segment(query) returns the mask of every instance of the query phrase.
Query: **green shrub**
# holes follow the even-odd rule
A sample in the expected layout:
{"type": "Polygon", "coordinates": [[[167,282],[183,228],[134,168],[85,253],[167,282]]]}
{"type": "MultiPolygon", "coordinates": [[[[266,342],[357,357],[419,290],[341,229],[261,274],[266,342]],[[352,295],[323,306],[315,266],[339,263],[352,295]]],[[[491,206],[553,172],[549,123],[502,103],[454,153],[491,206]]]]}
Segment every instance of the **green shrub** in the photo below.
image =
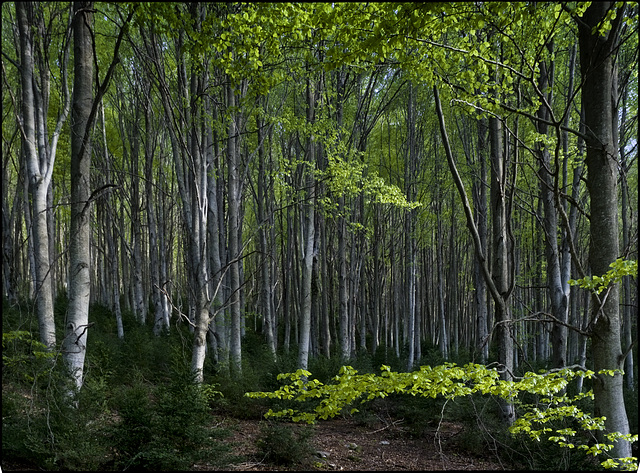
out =
{"type": "Polygon", "coordinates": [[[134,468],[148,470],[181,470],[190,469],[193,464],[200,461],[213,461],[219,466],[232,461],[226,445],[217,440],[227,432],[212,428],[208,395],[194,381],[193,376],[188,367],[176,362],[169,382],[155,386],[138,375],[131,386],[123,388],[114,401],[120,420],[113,430],[112,435],[117,453],[116,468],[121,469],[134,468]]]}
{"type": "Polygon", "coordinates": [[[288,466],[296,465],[301,466],[308,465],[313,454],[314,450],[310,443],[310,439],[313,433],[312,427],[299,425],[293,426],[277,422],[266,422],[261,425],[260,429],[260,433],[256,443],[259,450],[260,458],[266,461],[277,465],[288,466]]]}
{"type": "Polygon", "coordinates": [[[54,366],[49,372],[49,387],[38,387],[39,382],[34,382],[31,390],[14,383],[3,385],[3,431],[2,440],[3,458],[21,461],[27,461],[39,468],[49,470],[92,470],[101,469],[108,463],[110,446],[105,436],[105,414],[96,407],[93,401],[87,402],[89,389],[84,389],[79,399],[81,406],[77,409],[70,406],[66,398],[67,389],[66,378],[59,368],[54,366]]]}

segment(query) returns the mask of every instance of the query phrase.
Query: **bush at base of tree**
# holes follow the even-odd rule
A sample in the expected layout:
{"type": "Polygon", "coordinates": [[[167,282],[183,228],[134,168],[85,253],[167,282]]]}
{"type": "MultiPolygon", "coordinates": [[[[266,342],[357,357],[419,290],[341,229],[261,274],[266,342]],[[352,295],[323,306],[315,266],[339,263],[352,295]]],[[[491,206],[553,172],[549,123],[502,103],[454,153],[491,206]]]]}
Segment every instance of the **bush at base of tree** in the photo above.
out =
{"type": "Polygon", "coordinates": [[[39,342],[37,333],[14,329],[15,315],[9,307],[3,312],[2,443],[3,461],[46,470],[120,470],[134,465],[138,469],[166,470],[187,469],[200,460],[212,469],[238,460],[228,454],[229,449],[223,441],[226,431],[214,427],[209,405],[218,393],[209,386],[194,385],[184,353],[190,349],[175,341],[179,334],[168,337],[156,337],[146,328],[132,320],[124,340],[117,339],[114,331],[102,330],[112,315],[98,305],[90,315],[95,323],[85,365],[85,382],[78,396],[77,408],[67,403],[68,379],[58,352],[47,352],[39,342]]]}

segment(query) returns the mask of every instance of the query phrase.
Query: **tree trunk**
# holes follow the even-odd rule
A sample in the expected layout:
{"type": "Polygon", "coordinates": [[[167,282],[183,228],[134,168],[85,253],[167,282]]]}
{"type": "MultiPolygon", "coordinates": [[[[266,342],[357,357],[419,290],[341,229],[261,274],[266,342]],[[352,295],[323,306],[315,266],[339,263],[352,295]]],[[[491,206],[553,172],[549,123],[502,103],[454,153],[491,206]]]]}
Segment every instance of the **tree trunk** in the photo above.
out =
{"type": "MultiPolygon", "coordinates": [[[[509,381],[513,380],[513,340],[511,314],[509,302],[509,287],[510,265],[514,263],[509,258],[509,240],[507,228],[509,224],[507,215],[506,188],[506,161],[504,156],[502,123],[496,118],[492,116],[489,120],[489,132],[491,147],[490,160],[491,164],[490,183],[490,203],[492,215],[492,262],[491,273],[499,298],[494,298],[495,308],[494,324],[498,348],[498,360],[503,369],[502,379],[509,381]]],[[[513,405],[509,403],[502,403],[503,418],[509,423],[515,421],[515,413],[513,405]]]]}
{"type": "MultiPolygon", "coordinates": [[[[616,8],[613,2],[595,2],[590,5],[582,18],[578,20],[581,71],[583,82],[582,98],[584,106],[587,135],[586,143],[587,185],[591,204],[589,261],[593,275],[602,275],[610,269],[609,265],[619,257],[618,224],[618,170],[616,142],[614,138],[613,119],[617,111],[613,104],[612,97],[615,53],[617,46],[619,29],[623,16],[621,10],[612,22],[610,31],[602,36],[597,32],[592,32],[606,16],[609,9],[616,8]]],[[[614,283],[599,297],[595,294],[592,306],[592,357],[594,361],[594,371],[620,369],[624,368],[620,340],[619,285],[614,283]]],[[[593,387],[594,394],[595,416],[606,416],[606,432],[630,433],[623,395],[623,376],[617,373],[612,376],[598,374],[593,387]]],[[[611,453],[615,457],[631,457],[631,443],[617,440],[611,453]]]]}
{"type": "MultiPolygon", "coordinates": [[[[118,338],[124,339],[124,332],[120,302],[120,292],[118,259],[115,241],[115,234],[113,212],[113,198],[110,194],[104,204],[106,216],[103,220],[104,224],[103,232],[106,243],[106,257],[104,263],[109,274],[105,295],[111,309],[115,316],[117,329],[118,338]]],[[[100,113],[102,133],[103,159],[104,179],[103,185],[109,184],[111,179],[111,174],[110,169],[112,165],[109,156],[107,141],[105,116],[104,115],[104,104],[100,104],[100,113]]]]}
{"type": "MultiPolygon", "coordinates": [[[[302,271],[302,290],[300,314],[300,326],[298,368],[307,370],[310,344],[312,297],[312,281],[315,238],[315,183],[314,172],[316,164],[316,145],[312,130],[311,135],[307,140],[307,148],[305,168],[306,186],[307,191],[305,200],[302,233],[303,240],[301,245],[303,266],[302,271]]],[[[315,120],[315,112],[318,90],[312,79],[307,79],[307,123],[313,124],[315,120]]]]}
{"type": "Polygon", "coordinates": [[[32,199],[31,206],[31,233],[33,239],[29,248],[33,250],[33,270],[35,297],[41,342],[51,349],[56,345],[56,340],[53,309],[53,287],[50,236],[50,217],[51,211],[49,201],[57,141],[69,110],[68,93],[66,93],[66,62],[68,46],[64,46],[65,59],[61,66],[62,78],[65,93],[63,107],[49,147],[46,141],[48,137],[46,116],[48,113],[49,65],[39,64],[41,79],[39,85],[35,77],[36,65],[35,53],[37,40],[34,32],[36,8],[41,8],[34,3],[20,2],[16,4],[16,11],[20,45],[20,72],[22,96],[21,106],[23,151],[26,161],[29,189],[32,199]]]}
{"type": "Polygon", "coordinates": [[[256,122],[257,136],[259,149],[258,150],[259,163],[257,189],[257,211],[259,246],[261,255],[260,261],[261,273],[261,308],[263,323],[262,329],[267,341],[268,346],[274,360],[276,356],[275,327],[275,318],[273,298],[273,287],[271,275],[272,260],[269,239],[273,224],[273,216],[265,209],[269,204],[268,194],[270,169],[266,160],[266,154],[264,150],[264,121],[261,116],[256,116],[256,122]]]}
{"type": "Polygon", "coordinates": [[[81,388],[83,381],[83,372],[89,324],[88,317],[90,294],[90,174],[91,159],[90,118],[93,100],[93,55],[91,30],[93,2],[75,2],[73,30],[74,38],[74,90],[71,117],[71,202],[69,293],[68,318],[65,324],[64,357],[77,390],[81,388]]]}
{"type": "MultiPolygon", "coordinates": [[[[231,367],[234,373],[240,375],[242,371],[241,362],[241,341],[242,329],[241,325],[242,313],[240,294],[240,255],[241,251],[239,238],[240,216],[240,179],[239,175],[240,167],[239,151],[237,147],[238,136],[239,132],[236,121],[238,117],[237,113],[232,113],[229,122],[227,145],[228,169],[228,208],[229,226],[228,239],[230,274],[231,337],[230,342],[231,367]]],[[[234,88],[230,83],[227,87],[227,107],[232,110],[236,105],[236,93],[234,88]]]]}
{"type": "MultiPolygon", "coordinates": [[[[480,169],[479,179],[474,180],[472,189],[474,214],[477,225],[480,241],[482,248],[487,248],[488,218],[487,209],[486,186],[487,177],[486,168],[486,145],[487,129],[486,118],[478,119],[478,158],[480,169]]],[[[480,356],[480,362],[484,363],[488,360],[489,350],[488,313],[487,296],[487,285],[482,270],[482,263],[474,257],[474,269],[475,303],[477,314],[476,324],[477,328],[476,341],[476,346],[480,356]]]]}
{"type": "Polygon", "coordinates": [[[157,139],[157,135],[153,132],[152,109],[151,89],[149,81],[144,83],[144,95],[146,102],[144,109],[145,130],[147,130],[147,134],[144,151],[145,155],[145,187],[147,220],[149,239],[149,267],[151,291],[151,297],[153,309],[153,331],[156,336],[169,328],[169,316],[165,282],[163,275],[162,265],[166,259],[166,255],[162,250],[163,241],[161,237],[164,220],[158,217],[158,207],[162,208],[162,203],[157,201],[158,193],[154,196],[154,188],[161,187],[161,179],[154,175],[154,153],[157,139]]]}
{"type": "MultiPolygon", "coordinates": [[[[550,150],[544,145],[537,145],[538,158],[540,163],[539,174],[540,182],[540,192],[544,210],[543,224],[545,233],[545,245],[547,265],[547,282],[552,314],[555,319],[551,333],[552,349],[552,364],[554,368],[561,368],[566,365],[567,329],[569,303],[568,280],[562,281],[562,257],[558,243],[558,213],[556,207],[556,192],[558,188],[559,170],[555,169],[551,159],[550,150]]],[[[539,90],[545,95],[547,104],[553,105],[553,65],[549,66],[543,61],[540,66],[539,90]]],[[[537,113],[538,117],[548,121],[550,117],[550,111],[542,104],[537,113]]],[[[549,131],[547,123],[537,122],[536,126],[539,133],[548,135],[549,131]]],[[[558,147],[555,152],[560,152],[558,147]]],[[[554,161],[559,162],[559,158],[554,161]]]]}
{"type": "MultiPolygon", "coordinates": [[[[415,343],[416,287],[416,267],[417,263],[415,227],[415,209],[405,210],[405,286],[406,290],[405,299],[406,316],[408,320],[406,338],[409,348],[408,353],[407,370],[411,372],[415,363],[415,343]]],[[[405,189],[407,200],[411,201],[415,199],[416,192],[417,162],[417,149],[415,107],[415,94],[413,85],[410,81],[408,88],[407,115],[407,133],[408,137],[407,150],[405,161],[405,189]]],[[[441,350],[447,351],[446,329],[443,325],[441,344],[441,350]]]]}

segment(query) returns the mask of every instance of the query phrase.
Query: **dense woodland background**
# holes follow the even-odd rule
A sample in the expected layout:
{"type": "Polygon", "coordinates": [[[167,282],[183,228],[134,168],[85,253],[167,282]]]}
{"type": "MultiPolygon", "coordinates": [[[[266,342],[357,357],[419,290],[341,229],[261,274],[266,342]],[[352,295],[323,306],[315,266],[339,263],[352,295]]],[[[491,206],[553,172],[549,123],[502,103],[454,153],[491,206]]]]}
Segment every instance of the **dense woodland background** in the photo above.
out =
{"type": "MultiPolygon", "coordinates": [[[[119,415],[143,409],[144,383],[190,378],[231,399],[245,390],[274,389],[276,373],[301,368],[335,374],[342,363],[376,371],[383,362],[403,371],[444,361],[494,363],[507,381],[527,371],[568,367],[625,371],[593,386],[595,415],[607,415],[607,430],[637,434],[637,279],[626,275],[598,295],[569,281],[606,273],[615,260],[637,261],[638,3],[344,3],[178,3],[6,2],[2,4],[2,91],[3,387],[16,382],[25,392],[3,403],[3,447],[16,455],[40,434],[50,439],[40,454],[52,467],[88,466],[65,455],[49,419],[37,434],[13,420],[39,399],[51,410],[51,358],[71,372],[72,385],[60,390],[77,405],[120,397],[119,415]],[[44,346],[33,359],[33,341],[44,346]]],[[[630,456],[631,444],[619,441],[612,456],[630,456]]],[[[512,404],[499,409],[507,422],[517,415],[512,404]]]]}

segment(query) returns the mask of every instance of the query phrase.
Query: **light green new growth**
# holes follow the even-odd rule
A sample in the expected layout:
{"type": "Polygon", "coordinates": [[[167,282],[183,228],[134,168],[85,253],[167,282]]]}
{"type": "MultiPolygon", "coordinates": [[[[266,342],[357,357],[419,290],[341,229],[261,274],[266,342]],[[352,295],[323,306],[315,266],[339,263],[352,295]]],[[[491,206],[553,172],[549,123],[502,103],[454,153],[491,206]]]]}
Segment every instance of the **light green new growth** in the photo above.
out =
{"type": "MultiPolygon", "coordinates": [[[[592,390],[572,397],[560,393],[564,391],[571,380],[580,376],[590,378],[596,376],[593,371],[581,371],[565,368],[557,371],[538,374],[529,372],[517,381],[501,381],[498,371],[479,364],[470,363],[460,367],[450,362],[435,367],[423,366],[417,371],[404,373],[392,372],[389,366],[382,365],[380,375],[370,374],[360,374],[350,366],[343,366],[332,384],[324,384],[316,379],[311,379],[310,371],[304,370],[277,375],[279,380],[289,379],[289,383],[272,392],[251,392],[244,394],[251,398],[265,398],[304,401],[318,399],[316,407],[310,413],[292,409],[285,409],[275,412],[270,409],[264,416],[290,418],[295,422],[315,423],[319,419],[326,419],[338,415],[357,401],[364,403],[378,397],[384,398],[390,394],[406,394],[435,398],[439,395],[451,399],[476,393],[494,395],[508,400],[519,406],[524,411],[509,429],[512,434],[525,433],[538,442],[543,436],[563,447],[583,449],[589,454],[596,455],[612,449],[611,443],[600,443],[593,445],[572,443],[568,440],[578,432],[568,428],[554,429],[548,426],[551,421],[569,418],[575,419],[582,429],[589,431],[604,429],[604,417],[593,417],[576,406],[576,402],[586,397],[593,398],[592,390]],[[519,393],[529,393],[544,396],[540,401],[541,408],[518,401],[519,393]]],[[[603,460],[602,465],[607,468],[637,469],[636,457],[603,460]]],[[[633,442],[638,440],[638,435],[623,435],[616,432],[605,436],[609,442],[621,439],[633,442]]],[[[615,374],[608,370],[598,374],[611,375],[615,374]]],[[[358,412],[357,408],[351,406],[350,413],[358,412]]]]}
{"type": "Polygon", "coordinates": [[[624,276],[637,277],[637,270],[638,266],[637,261],[627,260],[620,258],[610,264],[611,269],[601,276],[596,276],[586,277],[576,280],[570,279],[569,284],[574,285],[578,285],[579,287],[593,291],[597,294],[599,294],[611,284],[619,283],[624,276]]]}

